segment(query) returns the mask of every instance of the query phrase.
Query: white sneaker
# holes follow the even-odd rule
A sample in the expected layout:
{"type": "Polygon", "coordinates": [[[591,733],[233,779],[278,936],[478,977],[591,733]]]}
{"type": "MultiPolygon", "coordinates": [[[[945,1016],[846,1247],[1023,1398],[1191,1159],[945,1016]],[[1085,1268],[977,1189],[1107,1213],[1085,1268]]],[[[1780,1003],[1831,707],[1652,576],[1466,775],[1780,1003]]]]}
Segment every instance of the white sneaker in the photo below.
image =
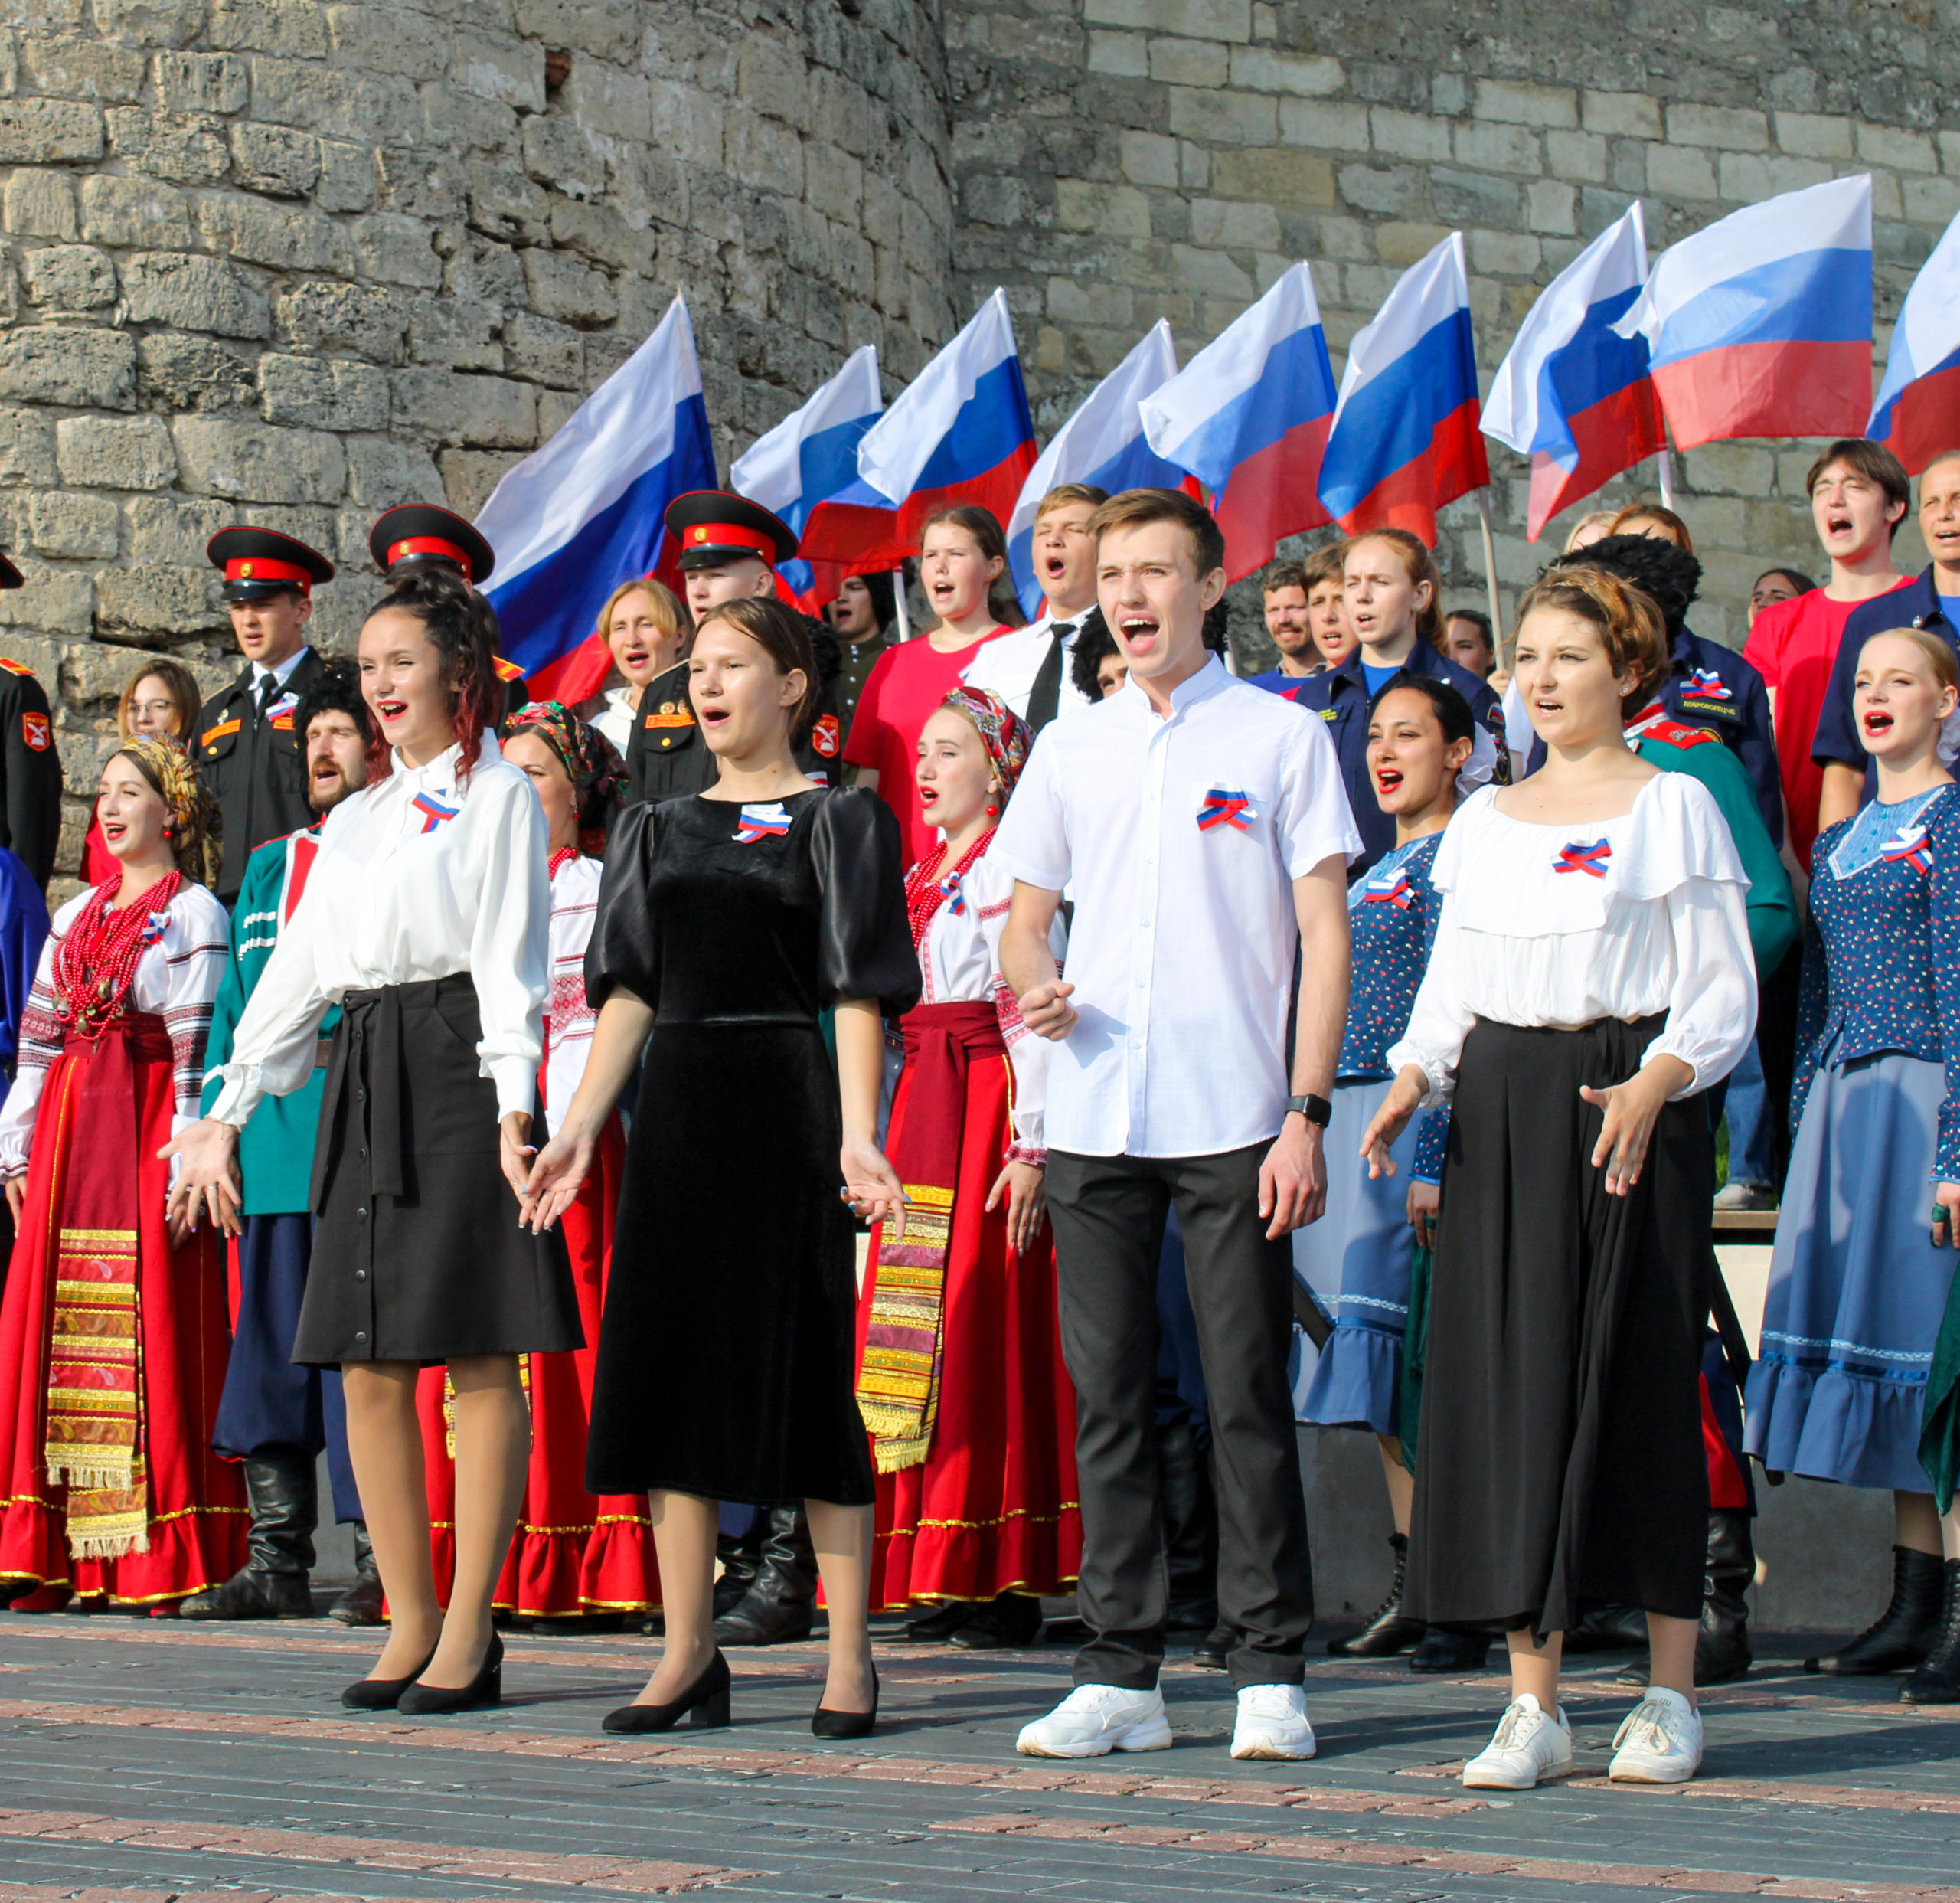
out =
{"type": "Polygon", "coordinates": [[[1713,1208],[1723,1211],[1747,1211],[1763,1209],[1768,1206],[1768,1195],[1764,1189],[1755,1185],[1741,1182],[1729,1182],[1713,1198],[1713,1208]]]}
{"type": "Polygon", "coordinates": [[[1303,1688],[1291,1684],[1262,1684],[1241,1688],[1237,1693],[1237,1713],[1230,1754],[1234,1759],[1284,1761],[1312,1759],[1318,1750],[1314,1732],[1307,1715],[1303,1688]]]}
{"type": "Polygon", "coordinates": [[[1682,1783],[1691,1779],[1701,1764],[1704,1735],[1700,1714],[1682,1694],[1662,1687],[1651,1686],[1638,1706],[1622,1723],[1614,1737],[1615,1753],[1608,1774],[1613,1781],[1662,1784],[1682,1783]]]}
{"type": "Polygon", "coordinates": [[[1464,1787],[1478,1789],[1529,1790],[1544,1779],[1568,1774],[1573,1767],[1570,1727],[1562,1709],[1547,1715],[1534,1695],[1524,1694],[1508,1706],[1486,1750],[1466,1764],[1461,1778],[1464,1787]]]}
{"type": "Polygon", "coordinates": [[[1144,1692],[1115,1686],[1088,1684],[1077,1686],[1051,1713],[1022,1728],[1015,1747],[1022,1755],[1076,1759],[1105,1754],[1112,1751],[1138,1751],[1170,1748],[1173,1741],[1160,1690],[1144,1692]]]}

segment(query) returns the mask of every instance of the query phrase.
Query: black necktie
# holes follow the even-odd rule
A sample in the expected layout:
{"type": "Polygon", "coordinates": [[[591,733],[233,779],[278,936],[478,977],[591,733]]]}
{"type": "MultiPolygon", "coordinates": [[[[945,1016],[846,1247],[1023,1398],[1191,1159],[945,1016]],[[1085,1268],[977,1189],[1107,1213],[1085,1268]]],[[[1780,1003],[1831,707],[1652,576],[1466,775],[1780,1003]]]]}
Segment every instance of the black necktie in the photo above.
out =
{"type": "Polygon", "coordinates": [[[1051,643],[1034,678],[1029,698],[1027,719],[1031,731],[1037,735],[1056,718],[1058,710],[1065,646],[1076,625],[1070,622],[1050,624],[1051,643]]]}
{"type": "Polygon", "coordinates": [[[279,682],[276,675],[269,672],[263,676],[260,682],[255,710],[256,718],[263,721],[279,688],[279,682]]]}

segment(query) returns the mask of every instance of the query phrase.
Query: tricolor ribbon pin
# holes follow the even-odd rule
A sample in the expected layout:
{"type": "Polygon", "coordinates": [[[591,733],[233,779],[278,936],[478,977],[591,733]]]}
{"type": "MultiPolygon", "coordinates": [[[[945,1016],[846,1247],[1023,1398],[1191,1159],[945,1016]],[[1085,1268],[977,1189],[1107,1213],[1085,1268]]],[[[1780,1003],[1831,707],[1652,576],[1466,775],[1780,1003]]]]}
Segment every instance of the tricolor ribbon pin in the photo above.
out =
{"type": "Polygon", "coordinates": [[[780,802],[760,804],[745,804],[740,807],[738,826],[734,836],[738,843],[751,844],[766,838],[786,837],[790,828],[790,817],[780,802]]]}
{"type": "Polygon", "coordinates": [[[1716,670],[1707,668],[1696,668],[1692,672],[1688,692],[1692,698],[1724,700],[1732,698],[1730,691],[1716,670]]]}
{"type": "Polygon", "coordinates": [[[956,917],[963,915],[966,909],[962,877],[955,871],[940,882],[939,889],[945,896],[949,911],[956,917]]]}
{"type": "Polygon", "coordinates": [[[1259,816],[1243,790],[1214,787],[1207,792],[1197,821],[1200,831],[1210,832],[1224,825],[1241,832],[1248,831],[1253,821],[1259,816]]]}
{"type": "Polygon", "coordinates": [[[1409,909],[1413,898],[1412,888],[1406,873],[1399,871],[1393,875],[1377,875],[1369,879],[1364,889],[1364,898],[1371,902],[1387,901],[1404,911],[1409,909]]]}
{"type": "Polygon", "coordinates": [[[168,928],[170,917],[168,911],[149,912],[140,935],[141,942],[146,946],[152,946],[161,942],[168,928]]]}
{"type": "Polygon", "coordinates": [[[459,806],[446,806],[432,795],[425,793],[416,795],[411,803],[414,809],[424,815],[424,822],[420,831],[424,835],[433,832],[440,824],[454,819],[460,810],[459,806]]]}
{"type": "Polygon", "coordinates": [[[1606,876],[1606,862],[1611,857],[1610,842],[1604,838],[1590,843],[1570,842],[1562,848],[1554,863],[1555,873],[1564,874],[1578,871],[1602,880],[1606,876]]]}
{"type": "Polygon", "coordinates": [[[1905,862],[1923,876],[1929,875],[1934,863],[1934,855],[1929,841],[1927,829],[1922,822],[1905,827],[1881,848],[1882,855],[1887,862],[1905,862]]]}

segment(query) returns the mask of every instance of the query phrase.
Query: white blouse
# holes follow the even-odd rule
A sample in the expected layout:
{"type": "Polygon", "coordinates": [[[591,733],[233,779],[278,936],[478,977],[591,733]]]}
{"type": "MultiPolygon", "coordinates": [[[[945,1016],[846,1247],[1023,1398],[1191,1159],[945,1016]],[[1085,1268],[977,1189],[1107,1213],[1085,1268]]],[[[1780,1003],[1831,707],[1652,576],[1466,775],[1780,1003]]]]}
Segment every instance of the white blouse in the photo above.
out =
{"type": "Polygon", "coordinates": [[[1609,819],[1553,826],[1511,819],[1497,809],[1495,788],[1481,789],[1461,808],[1445,835],[1431,878],[1444,898],[1433,950],[1404,1038],[1387,1053],[1390,1068],[1419,1064],[1429,1077],[1430,1104],[1449,1096],[1466,1033],[1479,1019],[1519,1026],[1577,1028],[1609,1017],[1628,1021],[1664,1013],[1668,1022],[1642,1059],[1672,1054],[1694,1073],[1677,1097],[1706,1090],[1732,1070],[1755,1032],[1757,988],[1744,907],[1748,882],[1717,803],[1688,775],[1659,773],[1642,789],[1630,813],[1609,819]]]}
{"type": "Polygon", "coordinates": [[[452,747],[419,769],[395,757],[394,769],[332,810],[303,897],[284,927],[237,1026],[212,1117],[242,1127],[265,1094],[286,1095],[312,1077],[320,1019],[348,991],[433,980],[465,971],[474,979],[481,1019],[479,1073],[495,1084],[499,1115],[534,1110],[548,975],[548,829],[528,777],[505,762],[488,731],[466,786],[455,783],[459,749],[452,747]]]}
{"type": "Polygon", "coordinates": [[[598,710],[586,716],[589,724],[605,735],[623,758],[631,736],[635,711],[631,697],[634,691],[629,684],[607,688],[599,698],[603,704],[598,710]]]}
{"type": "MultiPolygon", "coordinates": [[[[1014,875],[985,853],[961,876],[959,887],[940,903],[929,924],[921,953],[922,1003],[992,1002],[1014,1072],[1011,1160],[1045,1159],[1044,1105],[1054,1043],[1031,1034],[1021,1022],[1016,998],[1001,970],[999,947],[1013,892],[1014,875]]],[[[1059,968],[1067,941],[1059,917],[1050,930],[1050,945],[1059,968]]]]}
{"type": "MultiPolygon", "coordinates": [[[[187,883],[174,897],[162,917],[161,932],[139,957],[128,999],[131,1009],[162,1018],[173,1046],[173,1134],[198,1117],[204,1049],[214,999],[229,962],[229,917],[224,906],[203,886],[187,883]]],[[[85,891],[58,909],[42,950],[22,1017],[15,1081],[0,1110],[0,1176],[13,1176],[27,1169],[38,1106],[50,1069],[60,1051],[64,1034],[57,1012],[52,972],[56,951],[91,895],[85,891]]]]}
{"type": "Polygon", "coordinates": [[[550,1134],[556,1135],[560,1121],[580,1084],[591,1049],[597,1015],[588,1002],[584,974],[585,953],[592,933],[603,868],[600,861],[582,856],[563,862],[551,880],[549,928],[550,978],[544,1021],[544,1110],[550,1134]]]}

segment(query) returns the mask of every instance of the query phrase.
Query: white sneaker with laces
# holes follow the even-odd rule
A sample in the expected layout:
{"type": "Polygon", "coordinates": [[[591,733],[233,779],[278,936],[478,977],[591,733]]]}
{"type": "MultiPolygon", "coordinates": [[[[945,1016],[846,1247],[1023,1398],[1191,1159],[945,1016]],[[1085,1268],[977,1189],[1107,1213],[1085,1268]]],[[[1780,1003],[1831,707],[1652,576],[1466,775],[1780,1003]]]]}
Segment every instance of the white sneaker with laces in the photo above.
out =
{"type": "Polygon", "coordinates": [[[1303,1688],[1292,1684],[1262,1684],[1241,1688],[1236,1694],[1237,1711],[1230,1755],[1235,1759],[1284,1761],[1312,1759],[1318,1750],[1315,1735],[1307,1715],[1303,1688]]]}
{"type": "Polygon", "coordinates": [[[1692,1778],[1701,1764],[1704,1735],[1700,1714],[1683,1694],[1663,1687],[1651,1686],[1642,1700],[1622,1723],[1614,1737],[1615,1753],[1608,1772],[1612,1781],[1660,1784],[1683,1783],[1692,1778]]]}
{"type": "Polygon", "coordinates": [[[1513,1701],[1501,1717],[1489,1746],[1465,1764],[1461,1779],[1464,1787],[1477,1789],[1529,1790],[1543,1780],[1570,1774],[1573,1765],[1570,1727],[1562,1709],[1547,1715],[1534,1695],[1526,1694],[1513,1701]]]}
{"type": "Polygon", "coordinates": [[[1160,1690],[1138,1691],[1122,1687],[1088,1684],[1077,1686],[1051,1713],[1022,1728],[1016,1743],[1021,1754],[1060,1758],[1080,1758],[1105,1754],[1112,1751],[1138,1751],[1170,1748],[1173,1741],[1160,1690]]]}

